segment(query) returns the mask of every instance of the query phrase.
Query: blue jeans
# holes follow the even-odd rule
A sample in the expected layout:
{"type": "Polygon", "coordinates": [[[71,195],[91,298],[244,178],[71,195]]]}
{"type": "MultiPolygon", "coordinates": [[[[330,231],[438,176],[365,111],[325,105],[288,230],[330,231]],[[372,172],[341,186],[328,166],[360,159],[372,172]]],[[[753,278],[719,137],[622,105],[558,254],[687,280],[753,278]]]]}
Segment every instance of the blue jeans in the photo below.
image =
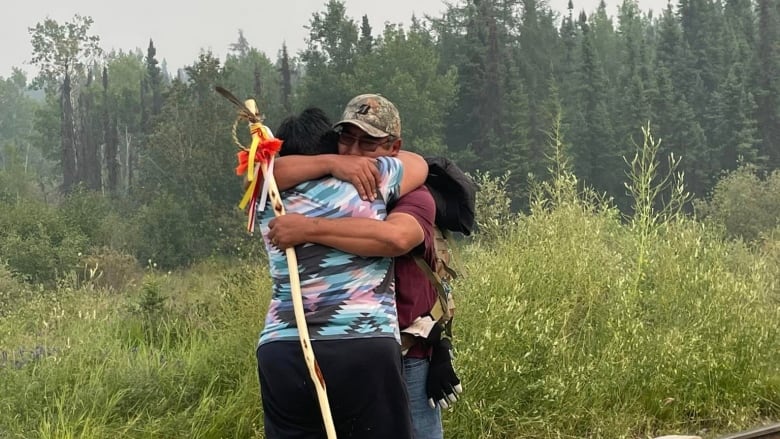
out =
{"type": "Polygon", "coordinates": [[[426,381],[429,368],[429,362],[427,359],[411,358],[404,358],[404,378],[409,396],[412,421],[414,433],[414,439],[443,439],[443,432],[440,409],[438,406],[433,410],[428,404],[428,398],[426,390],[426,381]]]}

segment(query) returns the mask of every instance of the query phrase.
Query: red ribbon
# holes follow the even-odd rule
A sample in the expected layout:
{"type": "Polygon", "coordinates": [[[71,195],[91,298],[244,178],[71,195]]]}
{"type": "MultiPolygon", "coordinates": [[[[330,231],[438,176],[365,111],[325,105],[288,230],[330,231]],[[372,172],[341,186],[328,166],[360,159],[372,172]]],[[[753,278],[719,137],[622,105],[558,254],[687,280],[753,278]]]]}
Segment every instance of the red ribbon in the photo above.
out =
{"type": "MultiPolygon", "coordinates": [[[[255,156],[255,163],[267,162],[279,152],[283,142],[279,139],[273,138],[271,139],[262,141],[258,146],[255,156]]],[[[248,158],[249,154],[247,150],[242,150],[237,153],[238,164],[235,170],[236,175],[243,175],[247,172],[248,164],[248,158]]]]}
{"type": "Polygon", "coordinates": [[[257,154],[261,156],[265,162],[269,162],[271,158],[275,156],[280,150],[283,142],[279,139],[275,138],[272,138],[267,140],[263,140],[258,146],[257,154]]]}

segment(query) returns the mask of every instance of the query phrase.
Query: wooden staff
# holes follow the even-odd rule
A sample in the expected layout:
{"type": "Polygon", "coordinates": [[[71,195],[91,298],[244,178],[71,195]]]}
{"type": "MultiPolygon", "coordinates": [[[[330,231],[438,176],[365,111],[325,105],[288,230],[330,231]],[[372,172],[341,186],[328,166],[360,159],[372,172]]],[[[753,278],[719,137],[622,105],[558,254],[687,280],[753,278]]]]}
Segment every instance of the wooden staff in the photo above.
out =
{"type": "MultiPolygon", "coordinates": [[[[314,383],[326,432],[329,439],[336,439],[336,434],[329,403],[324,379],[314,354],[310,339],[304,311],[299,276],[297,258],[294,248],[290,247],[285,250],[288,266],[294,314],[305,361],[311,378],[314,383]]],[[[273,174],[269,172],[267,160],[261,160],[260,165],[263,176],[268,185],[268,194],[275,216],[285,215],[285,210],[273,174]]],[[[244,104],[254,117],[254,121],[250,123],[250,131],[254,137],[265,131],[260,126],[257,107],[254,99],[247,99],[244,104]]],[[[254,169],[249,168],[248,172],[253,173],[254,169]]]]}

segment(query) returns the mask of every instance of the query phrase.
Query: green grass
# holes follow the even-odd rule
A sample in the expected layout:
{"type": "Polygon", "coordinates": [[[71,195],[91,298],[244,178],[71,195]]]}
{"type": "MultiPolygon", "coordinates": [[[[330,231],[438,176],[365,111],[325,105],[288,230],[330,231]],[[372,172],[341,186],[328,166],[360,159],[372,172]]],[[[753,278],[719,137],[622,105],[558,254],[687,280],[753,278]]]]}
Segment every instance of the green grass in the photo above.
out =
{"type": "Polygon", "coordinates": [[[222,264],[206,264],[185,273],[167,275],[151,272],[146,274],[142,288],[121,294],[101,292],[88,288],[73,290],[66,288],[30,299],[9,314],[0,324],[3,336],[0,349],[11,356],[0,370],[0,437],[32,438],[105,437],[259,437],[262,424],[253,348],[268,299],[269,284],[263,268],[233,267],[222,264]],[[26,353],[42,346],[45,353],[36,357],[26,353]]]}
{"type": "MultiPolygon", "coordinates": [[[[445,430],[449,438],[644,438],[673,433],[701,434],[706,437],[750,427],[768,419],[780,420],[780,284],[775,260],[740,243],[727,241],[710,228],[688,219],[670,219],[640,233],[634,223],[625,221],[612,209],[573,197],[537,202],[532,213],[508,222],[495,242],[472,241],[459,249],[466,274],[457,284],[456,363],[466,391],[454,410],[445,412],[445,430]]],[[[271,290],[263,264],[208,262],[181,273],[146,272],[142,281],[125,292],[114,292],[62,283],[56,291],[28,292],[0,317],[0,348],[8,357],[0,368],[0,438],[262,438],[262,419],[253,350],[271,290]]]]}
{"type": "Polygon", "coordinates": [[[496,244],[469,247],[466,258],[469,274],[459,286],[461,297],[456,319],[459,370],[463,371],[466,394],[459,407],[447,415],[446,430],[454,437],[474,438],[567,437],[639,438],[671,433],[710,434],[753,426],[767,418],[780,419],[780,313],[777,280],[760,258],[739,244],[725,242],[712,232],[691,220],[671,221],[656,228],[650,241],[644,245],[631,225],[624,225],[613,211],[574,202],[524,217],[496,244]]]}

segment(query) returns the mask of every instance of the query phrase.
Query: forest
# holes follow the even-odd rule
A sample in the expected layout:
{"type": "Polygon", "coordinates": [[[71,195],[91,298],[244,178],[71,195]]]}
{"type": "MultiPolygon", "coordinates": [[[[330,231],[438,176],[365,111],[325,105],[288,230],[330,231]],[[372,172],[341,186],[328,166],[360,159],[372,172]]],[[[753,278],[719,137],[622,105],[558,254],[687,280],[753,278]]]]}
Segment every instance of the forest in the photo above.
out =
{"type": "MultiPolygon", "coordinates": [[[[405,147],[424,155],[448,155],[466,171],[508,176],[507,187],[514,211],[526,209],[531,186],[549,177],[551,134],[556,131],[580,183],[611,199],[622,212],[632,210],[626,188],[627,167],[646,125],[660,141],[661,171],[676,170],[693,199],[707,199],[722,176],[740,167],[749,167],[759,175],[768,175],[780,166],[780,8],[777,0],[683,0],[657,17],[639,10],[636,2],[624,1],[616,18],[608,15],[603,1],[596,11],[576,13],[572,2],[562,16],[536,0],[465,2],[451,5],[441,17],[413,18],[408,30],[397,24],[376,32],[365,15],[360,21],[350,18],[343,3],[331,1],[311,17],[305,51],[292,55],[282,46],[274,59],[254,48],[239,29],[225,61],[206,51],[188,66],[169,73],[151,39],[145,53],[137,49],[104,53],[90,17],[77,15],[64,24],[47,18],[31,27],[32,63],[38,74],[29,79],[18,69],[8,78],[0,78],[0,180],[0,198],[23,209],[57,208],[79,193],[95,204],[89,221],[101,222],[97,216],[115,214],[110,239],[81,219],[74,220],[82,229],[63,232],[83,254],[91,247],[110,247],[170,267],[181,266],[215,252],[234,251],[220,247],[235,220],[236,184],[231,170],[235,145],[230,138],[231,110],[213,91],[220,84],[242,97],[254,96],[260,103],[267,125],[273,128],[286,116],[309,106],[322,107],[334,120],[350,97],[368,91],[382,93],[396,103],[402,114],[405,147]]],[[[52,277],[30,266],[20,271],[38,278],[52,277]]]]}
{"type": "Polygon", "coordinates": [[[367,92],[382,93],[400,109],[404,148],[421,154],[449,156],[478,182],[477,234],[458,240],[465,275],[456,286],[462,297],[456,332],[456,362],[466,389],[463,401],[444,415],[446,435],[458,438],[643,438],[685,432],[706,438],[780,419],[780,133],[780,0],[680,0],[657,15],[642,11],[634,0],[624,0],[612,17],[603,1],[595,11],[554,11],[539,0],[458,0],[440,16],[413,17],[408,27],[391,23],[378,30],[368,17],[352,18],[343,1],[329,0],[310,18],[305,50],[259,52],[239,28],[224,60],[205,50],[189,65],[170,71],[152,39],[127,50],[104,52],[89,15],[76,15],[65,23],[46,18],[29,27],[34,77],[18,69],[0,81],[0,437],[263,437],[253,349],[270,293],[263,241],[245,233],[245,215],[236,207],[243,191],[234,170],[238,143],[248,143],[243,128],[232,138],[236,110],[214,90],[216,85],[257,100],[269,128],[307,107],[318,106],[335,120],[350,97],[367,92]]]}

